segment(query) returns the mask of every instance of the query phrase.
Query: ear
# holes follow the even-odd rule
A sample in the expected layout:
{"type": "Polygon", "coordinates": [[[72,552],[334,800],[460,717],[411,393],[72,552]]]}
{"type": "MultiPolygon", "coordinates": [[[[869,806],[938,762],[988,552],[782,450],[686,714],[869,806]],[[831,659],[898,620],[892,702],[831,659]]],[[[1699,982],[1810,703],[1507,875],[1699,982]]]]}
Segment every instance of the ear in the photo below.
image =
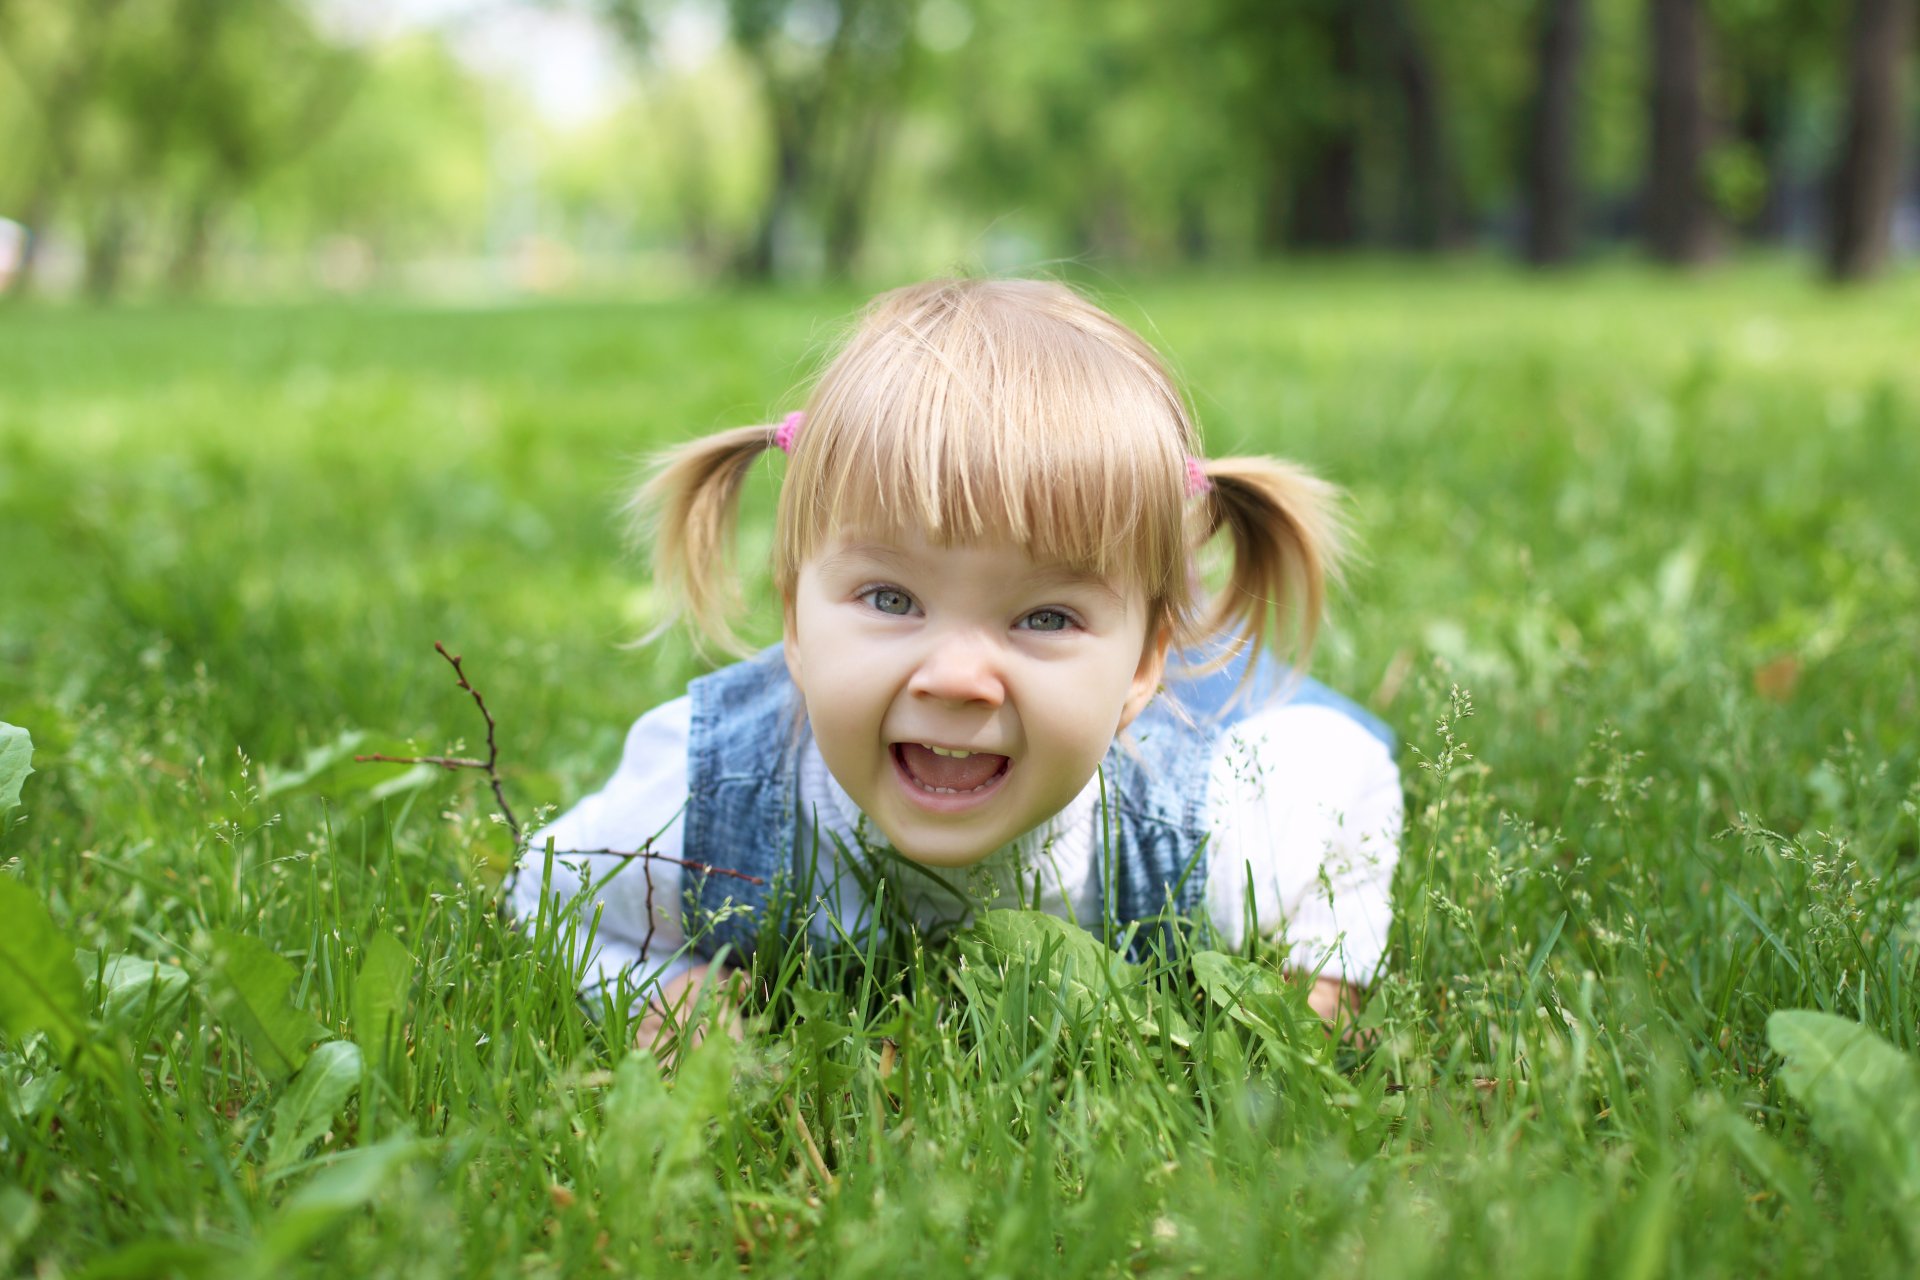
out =
{"type": "Polygon", "coordinates": [[[1164,671],[1167,652],[1170,644],[1170,629],[1162,625],[1144,647],[1139,665],[1130,684],[1129,693],[1116,732],[1125,730],[1144,709],[1160,686],[1164,671]]]}

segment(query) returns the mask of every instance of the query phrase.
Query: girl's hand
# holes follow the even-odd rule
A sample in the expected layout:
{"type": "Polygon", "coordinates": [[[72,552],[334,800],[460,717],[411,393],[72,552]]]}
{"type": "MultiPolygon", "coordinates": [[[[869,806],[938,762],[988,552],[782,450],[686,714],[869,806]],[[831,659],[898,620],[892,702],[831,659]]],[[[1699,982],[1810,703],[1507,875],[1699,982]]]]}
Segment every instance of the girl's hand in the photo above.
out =
{"type": "Polygon", "coordinates": [[[711,1027],[720,1027],[736,1041],[744,1039],[745,1030],[741,1010],[745,994],[745,974],[729,967],[716,974],[708,963],[701,963],[656,988],[636,1026],[635,1047],[652,1051],[665,1065],[671,1065],[679,1051],[700,1045],[711,1027]],[[691,1021],[698,1014],[703,1014],[696,1023],[691,1021]]]}
{"type": "Polygon", "coordinates": [[[1324,975],[1316,979],[1307,997],[1308,1006],[1327,1023],[1330,1032],[1339,1032],[1361,1009],[1361,988],[1350,986],[1338,978],[1324,975]]]}

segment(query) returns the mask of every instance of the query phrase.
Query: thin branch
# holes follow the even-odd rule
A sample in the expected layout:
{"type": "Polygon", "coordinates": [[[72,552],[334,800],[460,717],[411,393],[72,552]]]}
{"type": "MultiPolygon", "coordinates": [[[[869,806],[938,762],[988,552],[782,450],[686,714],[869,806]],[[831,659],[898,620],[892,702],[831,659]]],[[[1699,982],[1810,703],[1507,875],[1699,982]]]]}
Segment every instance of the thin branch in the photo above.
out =
{"type": "Polygon", "coordinates": [[[468,680],[462,668],[462,657],[449,652],[442,643],[436,640],[433,648],[452,666],[460,688],[470,694],[486,725],[488,754],[485,760],[443,756],[402,757],[378,754],[354,756],[356,762],[425,763],[449,769],[476,768],[486,772],[501,813],[511,832],[517,849],[523,832],[506,798],[502,780],[497,768],[498,750],[496,739],[496,723],[487,707],[481,694],[468,680]]]}
{"type": "Polygon", "coordinates": [[[657,853],[644,848],[636,851],[624,851],[608,849],[571,849],[558,852],[569,856],[578,855],[605,856],[667,863],[700,873],[720,876],[763,887],[766,883],[764,878],[695,860],[685,859],[657,853]]]}
{"type": "Polygon", "coordinates": [[[415,764],[420,763],[435,765],[451,770],[466,768],[486,769],[488,762],[470,758],[435,756],[393,756],[382,754],[369,754],[354,756],[355,762],[379,762],[415,764]]]}
{"type": "MultiPolygon", "coordinates": [[[[503,816],[513,835],[517,849],[523,832],[507,801],[497,766],[499,754],[496,739],[496,723],[489,711],[480,692],[469,682],[462,668],[462,657],[450,653],[440,641],[434,641],[434,648],[453,668],[460,688],[469,693],[486,723],[488,755],[486,759],[437,755],[419,756],[398,756],[382,754],[354,755],[355,762],[373,762],[435,765],[449,770],[478,769],[486,773],[503,816]]],[[[669,863],[691,871],[722,876],[757,886],[765,886],[764,878],[698,861],[655,853],[647,846],[639,850],[625,851],[606,849],[561,851],[566,853],[595,855],[669,863]]],[[[648,879],[648,901],[650,928],[652,917],[652,881],[648,879]]]]}
{"type": "Polygon", "coordinates": [[[483,766],[488,775],[497,800],[518,846],[521,829],[506,800],[501,779],[496,767],[498,755],[496,740],[496,725],[479,691],[472,686],[464,675],[459,655],[450,654],[441,642],[435,641],[434,648],[452,666],[461,688],[470,693],[486,724],[488,756],[483,766]]]}

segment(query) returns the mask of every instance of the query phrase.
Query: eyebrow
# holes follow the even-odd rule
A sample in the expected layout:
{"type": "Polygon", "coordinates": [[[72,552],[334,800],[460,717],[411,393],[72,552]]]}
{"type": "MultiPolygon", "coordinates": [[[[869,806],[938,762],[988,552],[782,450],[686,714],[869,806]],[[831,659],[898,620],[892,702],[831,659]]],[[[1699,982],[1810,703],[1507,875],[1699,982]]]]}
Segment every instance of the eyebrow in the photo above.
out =
{"type": "MultiPolygon", "coordinates": [[[[1118,606],[1125,606],[1125,598],[1107,579],[1089,571],[1075,570],[1060,563],[1037,568],[1030,572],[1029,579],[1035,587],[1082,587],[1096,591],[1118,606]]],[[[883,543],[855,543],[842,548],[823,560],[822,566],[830,569],[842,567],[859,560],[877,561],[904,570],[918,567],[910,556],[883,543]]]]}

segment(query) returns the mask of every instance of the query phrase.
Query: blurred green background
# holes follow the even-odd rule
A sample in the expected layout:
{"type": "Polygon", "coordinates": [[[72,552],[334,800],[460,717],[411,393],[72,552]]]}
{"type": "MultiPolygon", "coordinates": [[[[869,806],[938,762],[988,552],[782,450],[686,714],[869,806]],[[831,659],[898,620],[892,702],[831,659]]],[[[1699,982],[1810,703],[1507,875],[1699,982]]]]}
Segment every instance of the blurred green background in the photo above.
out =
{"type": "Polygon", "coordinates": [[[1613,252],[1697,265],[1751,246],[1785,246],[1843,280],[1873,275],[1920,241],[1910,77],[1916,36],[1911,0],[1053,0],[4,0],[0,12],[0,271],[9,292],[66,295],[401,293],[471,301],[529,294],[662,295],[725,280],[897,280],[952,268],[1030,269],[1066,258],[1110,272],[1359,250],[1484,253],[1550,265],[1613,252]]]}
{"type": "MultiPolygon", "coordinates": [[[[1888,1115],[1920,1104],[1920,559],[1920,278],[1915,258],[1914,0],[1106,0],[528,0],[0,0],[0,441],[0,719],[32,731],[34,772],[0,823],[0,884],[28,886],[0,916],[0,1015],[19,1008],[19,954],[178,969],[180,1002],[120,1026],[102,996],[82,1013],[112,1069],[78,1073],[31,1018],[0,1026],[0,1272],[53,1276],[738,1274],[948,1274],[1915,1275],[1920,1176],[1888,1115]],[[1389,959],[1367,1003],[1372,1042],[1184,1055],[1139,1040],[1122,1003],[1031,1043],[1048,990],[987,992],[936,949],[925,982],[808,955],[750,1043],[665,1088],[619,1029],[582,1018],[557,936],[502,921],[497,886],[517,852],[480,777],[352,761],[355,752],[477,751],[483,727],[430,645],[458,650],[498,718],[504,787],[530,824],[604,781],[629,723],[704,667],[680,636],[636,649],[662,604],[622,545],[619,509],[648,451],[790,409],[843,321],[874,288],[943,269],[1049,272],[1087,288],[1167,354],[1194,397],[1209,449],[1295,456],[1345,488],[1362,545],[1313,667],[1395,725],[1408,804],[1389,959]],[[330,1036],[375,1051],[393,1030],[358,995],[380,938],[405,949],[406,1047],[298,1127],[226,1002],[225,936],[246,935],[330,1036]],[[1797,1007],[1865,1026],[1895,1067],[1789,1081],[1768,1018],[1797,1007]]],[[[778,621],[764,570],[779,456],[751,477],[741,539],[756,640],[778,621]]],[[[1199,1017],[1191,975],[1172,971],[1153,998],[1199,1017]]]]}

